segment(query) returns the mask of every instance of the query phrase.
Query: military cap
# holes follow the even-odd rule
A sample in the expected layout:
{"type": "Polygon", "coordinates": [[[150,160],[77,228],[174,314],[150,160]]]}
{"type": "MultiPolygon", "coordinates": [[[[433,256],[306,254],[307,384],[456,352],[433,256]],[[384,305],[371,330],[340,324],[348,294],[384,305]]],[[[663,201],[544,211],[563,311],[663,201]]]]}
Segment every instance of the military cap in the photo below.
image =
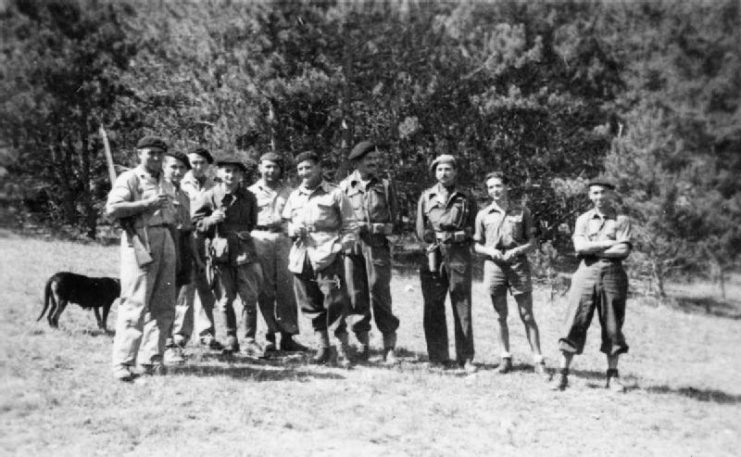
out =
{"type": "Polygon", "coordinates": [[[446,163],[450,164],[455,168],[457,168],[457,162],[455,157],[449,154],[442,154],[434,159],[430,166],[430,171],[434,172],[438,164],[446,163]]]}
{"type": "Polygon", "coordinates": [[[191,169],[191,166],[189,161],[186,155],[182,152],[177,150],[172,150],[172,149],[165,152],[165,155],[170,156],[182,162],[187,169],[191,169]]]}
{"type": "Polygon", "coordinates": [[[360,159],[368,153],[377,148],[376,144],[370,141],[362,141],[355,146],[352,150],[348,157],[349,160],[355,160],[360,159]]]}
{"type": "Polygon", "coordinates": [[[603,177],[598,177],[591,179],[588,183],[588,187],[597,186],[599,186],[607,188],[613,190],[615,190],[616,187],[614,183],[613,183],[609,180],[603,177]]]}
{"type": "Polygon", "coordinates": [[[216,162],[217,166],[221,167],[222,166],[231,164],[232,165],[236,165],[241,168],[243,172],[247,173],[248,169],[246,165],[243,161],[239,159],[236,154],[224,154],[217,157],[216,162]]]}
{"type": "Polygon", "coordinates": [[[318,164],[320,163],[320,159],[318,154],[313,151],[310,150],[299,153],[295,158],[295,163],[298,164],[302,162],[307,160],[312,161],[318,164]]]}
{"type": "Polygon", "coordinates": [[[278,154],[274,152],[269,152],[260,156],[259,160],[260,162],[265,161],[269,161],[273,162],[277,164],[282,168],[284,167],[284,159],[278,154]]]}
{"type": "Polygon", "coordinates": [[[158,137],[154,136],[143,136],[137,143],[136,148],[139,149],[151,148],[155,148],[159,149],[163,151],[167,151],[168,147],[165,141],[158,137]]]}
{"type": "Polygon", "coordinates": [[[202,147],[199,147],[189,152],[191,153],[189,154],[195,154],[199,155],[204,158],[207,162],[209,164],[213,164],[214,160],[213,156],[210,153],[207,149],[202,147]]]}

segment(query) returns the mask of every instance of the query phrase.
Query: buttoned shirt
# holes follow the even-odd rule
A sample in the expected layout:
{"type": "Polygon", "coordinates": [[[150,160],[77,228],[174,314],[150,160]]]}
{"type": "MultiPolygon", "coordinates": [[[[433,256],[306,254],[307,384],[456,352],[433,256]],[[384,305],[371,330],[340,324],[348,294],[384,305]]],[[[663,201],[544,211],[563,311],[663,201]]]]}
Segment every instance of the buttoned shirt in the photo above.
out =
{"type": "Polygon", "coordinates": [[[477,213],[475,226],[474,241],[493,248],[506,250],[527,244],[531,237],[535,236],[536,229],[534,225],[530,211],[525,206],[511,206],[505,205],[504,209],[495,202],[492,203],[477,213]]]}
{"type": "Polygon", "coordinates": [[[175,187],[175,198],[173,202],[177,213],[176,226],[177,229],[184,232],[192,232],[194,228],[191,216],[191,209],[190,198],[181,188],[175,187]]]}
{"type": "Polygon", "coordinates": [[[239,265],[256,260],[254,244],[249,234],[255,227],[257,220],[257,204],[254,194],[241,186],[230,194],[224,184],[219,184],[204,193],[193,213],[193,220],[198,231],[208,234],[209,238],[216,236],[228,239],[229,249],[229,262],[233,265],[239,265]],[[213,223],[209,217],[217,209],[223,209],[225,213],[225,219],[219,223],[213,223]]]}
{"type": "Polygon", "coordinates": [[[277,189],[273,189],[267,185],[263,179],[261,179],[248,188],[255,196],[258,208],[257,223],[257,227],[274,227],[279,226],[283,223],[282,212],[293,189],[287,185],[281,184],[277,189]]]}
{"type": "Polygon", "coordinates": [[[449,191],[438,183],[422,193],[418,205],[416,225],[416,232],[419,239],[426,240],[425,233],[429,228],[438,234],[447,232],[466,231],[471,235],[474,229],[477,207],[475,201],[464,191],[457,186],[449,191]]]}
{"type": "Polygon", "coordinates": [[[111,206],[120,203],[145,200],[157,195],[165,194],[169,197],[167,203],[159,208],[146,210],[134,216],[134,226],[137,228],[167,225],[174,226],[177,219],[177,211],[173,202],[177,198],[174,186],[163,179],[163,174],[153,175],[142,165],[138,166],[119,175],[108,195],[107,204],[107,210],[110,211],[111,206]]]}
{"type": "Polygon", "coordinates": [[[340,187],[351,202],[356,220],[365,223],[395,223],[398,215],[398,206],[395,193],[388,180],[378,178],[374,176],[364,182],[359,171],[357,169],[340,183],[340,187]]]}
{"type": "Polygon", "coordinates": [[[192,211],[195,211],[197,203],[202,196],[204,192],[213,188],[218,184],[215,180],[207,176],[205,176],[200,180],[194,176],[192,170],[187,172],[181,181],[180,186],[181,190],[187,194],[190,200],[190,206],[192,211]]]}
{"type": "Polygon", "coordinates": [[[336,185],[323,181],[315,188],[311,189],[301,186],[290,194],[282,213],[282,217],[294,227],[306,227],[307,235],[295,241],[289,255],[289,270],[298,274],[302,272],[305,260],[307,255],[314,271],[319,271],[331,264],[342,249],[342,243],[357,241],[357,223],[354,217],[353,208],[345,194],[336,185]]]}
{"type": "Polygon", "coordinates": [[[612,240],[632,244],[632,231],[630,219],[624,215],[619,215],[613,210],[608,210],[600,214],[595,208],[582,214],[577,218],[572,239],[575,241],[580,238],[586,241],[599,241],[612,240]]]}

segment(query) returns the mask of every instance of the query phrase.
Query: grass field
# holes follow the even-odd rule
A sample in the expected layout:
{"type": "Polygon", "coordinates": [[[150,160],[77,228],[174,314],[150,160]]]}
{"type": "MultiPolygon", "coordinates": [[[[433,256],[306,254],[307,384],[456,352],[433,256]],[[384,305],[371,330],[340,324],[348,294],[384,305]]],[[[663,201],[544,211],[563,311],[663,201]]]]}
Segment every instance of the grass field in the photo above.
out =
{"type": "MultiPolygon", "coordinates": [[[[553,393],[531,370],[526,340],[513,308],[510,319],[516,370],[507,376],[494,374],[499,350],[495,341],[493,312],[480,284],[474,284],[474,321],[479,372],[471,376],[455,370],[432,371],[425,366],[421,295],[417,277],[394,277],[394,306],[403,324],[398,335],[404,363],[390,370],[374,363],[349,370],[310,366],[300,357],[261,361],[241,358],[230,362],[189,346],[190,360],[167,376],[125,384],[111,379],[109,361],[112,338],[95,330],[94,316],[72,304],[62,317],[57,331],[35,320],[40,311],[44,281],[59,269],[87,274],[118,276],[117,248],[24,238],[0,231],[0,282],[0,451],[0,455],[96,455],[341,456],[496,455],[541,456],[736,456],[741,445],[741,320],[713,315],[694,303],[707,303],[715,292],[706,286],[672,285],[670,292],[681,295],[680,306],[649,305],[630,300],[625,331],[632,349],[621,363],[621,372],[633,387],[625,394],[611,394],[601,388],[604,360],[598,352],[599,328],[594,323],[585,354],[576,360],[570,390],[553,393]]],[[[564,299],[549,305],[544,291],[536,291],[536,312],[548,363],[554,365],[564,299]]],[[[741,284],[736,280],[729,289],[731,316],[737,316],[741,305],[741,284]]],[[[301,340],[311,342],[308,323],[303,320],[301,340]]],[[[381,336],[375,333],[373,344],[379,350],[381,336]]],[[[109,320],[109,328],[115,321],[115,308],[109,320]]]]}

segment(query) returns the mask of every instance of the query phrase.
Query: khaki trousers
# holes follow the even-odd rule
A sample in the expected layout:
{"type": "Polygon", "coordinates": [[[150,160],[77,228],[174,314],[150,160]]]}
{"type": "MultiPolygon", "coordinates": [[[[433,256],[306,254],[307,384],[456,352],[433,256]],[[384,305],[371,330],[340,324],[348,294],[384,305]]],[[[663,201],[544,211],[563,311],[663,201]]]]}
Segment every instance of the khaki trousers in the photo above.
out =
{"type": "Polygon", "coordinates": [[[288,237],[281,233],[255,230],[252,235],[258,258],[262,267],[263,281],[258,298],[258,303],[267,327],[267,333],[275,333],[280,332],[295,335],[299,333],[298,322],[298,313],[295,295],[291,286],[293,279],[293,275],[288,269],[288,258],[292,243],[288,237]]]}

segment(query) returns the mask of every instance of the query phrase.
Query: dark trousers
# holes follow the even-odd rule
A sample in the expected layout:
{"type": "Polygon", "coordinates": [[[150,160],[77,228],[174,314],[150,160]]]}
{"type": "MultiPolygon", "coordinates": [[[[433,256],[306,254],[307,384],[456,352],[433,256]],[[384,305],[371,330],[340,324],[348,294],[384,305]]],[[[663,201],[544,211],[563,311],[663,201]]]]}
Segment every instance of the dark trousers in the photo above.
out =
{"type": "Polygon", "coordinates": [[[328,330],[336,323],[335,335],[346,334],[345,316],[349,307],[349,298],[347,294],[342,261],[339,256],[328,266],[320,271],[314,271],[306,255],[306,260],[301,274],[294,274],[294,289],[297,301],[303,313],[310,318],[315,332],[328,330]]]}
{"type": "Polygon", "coordinates": [[[442,261],[439,272],[431,272],[426,265],[421,267],[420,276],[424,302],[424,311],[423,324],[429,358],[431,362],[443,362],[449,360],[448,349],[448,340],[445,307],[445,299],[448,292],[451,299],[454,321],[456,359],[460,364],[474,357],[474,350],[471,305],[472,272],[470,246],[466,244],[462,245],[442,246],[442,261]]]}
{"type": "Polygon", "coordinates": [[[566,315],[564,337],[559,340],[559,349],[563,352],[582,354],[586,337],[595,309],[597,310],[602,332],[601,351],[609,356],[629,352],[622,330],[624,321],[628,284],[627,276],[620,262],[603,260],[590,261],[582,260],[572,279],[572,283],[568,297],[568,311],[566,315]]]}
{"type": "Polygon", "coordinates": [[[390,249],[387,243],[379,246],[372,246],[360,240],[358,244],[358,252],[344,256],[345,275],[351,307],[351,312],[357,320],[353,320],[352,329],[356,334],[370,332],[371,308],[378,329],[382,334],[387,335],[395,332],[399,326],[399,319],[393,315],[390,287],[391,275],[391,260],[390,249]]]}

